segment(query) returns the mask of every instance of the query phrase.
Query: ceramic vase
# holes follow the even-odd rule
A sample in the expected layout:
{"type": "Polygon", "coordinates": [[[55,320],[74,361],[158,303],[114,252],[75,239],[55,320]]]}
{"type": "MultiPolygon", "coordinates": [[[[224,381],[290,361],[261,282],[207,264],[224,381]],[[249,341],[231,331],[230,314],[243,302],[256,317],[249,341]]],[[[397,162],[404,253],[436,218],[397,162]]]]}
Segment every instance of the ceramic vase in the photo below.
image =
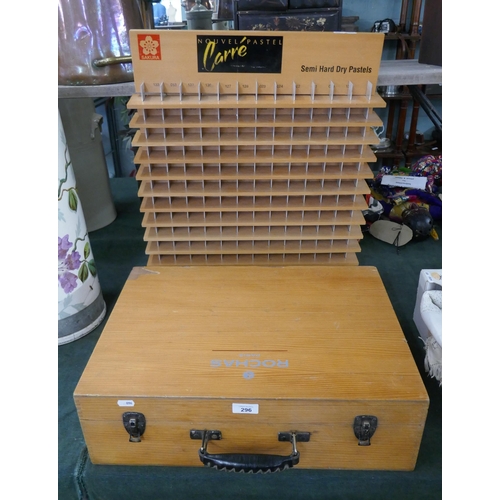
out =
{"type": "Polygon", "coordinates": [[[76,340],[91,332],[103,321],[106,311],[106,306],[104,302],[89,238],[83,211],[78,195],[74,172],[71,162],[60,114],[59,113],[58,140],[58,344],[62,345],[76,340]]]}

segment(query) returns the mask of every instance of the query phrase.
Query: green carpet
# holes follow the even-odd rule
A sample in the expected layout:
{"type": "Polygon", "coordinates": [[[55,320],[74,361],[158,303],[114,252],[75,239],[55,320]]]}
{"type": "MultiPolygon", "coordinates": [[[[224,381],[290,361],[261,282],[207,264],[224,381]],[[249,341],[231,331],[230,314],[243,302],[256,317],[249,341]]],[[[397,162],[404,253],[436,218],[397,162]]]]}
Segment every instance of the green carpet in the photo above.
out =
{"type": "MultiPolygon", "coordinates": [[[[73,392],[132,267],[147,264],[136,179],[127,178],[111,179],[111,187],[118,215],[113,224],[89,234],[107,311],[106,319],[98,328],[83,338],[59,348],[59,500],[202,500],[248,499],[271,500],[277,499],[318,500],[349,499],[386,500],[398,499],[435,500],[442,498],[441,460],[442,456],[441,437],[442,394],[438,383],[426,375],[423,367],[424,351],[412,318],[420,270],[426,268],[442,268],[441,240],[411,241],[397,253],[395,248],[368,235],[361,241],[362,252],[358,256],[360,265],[377,266],[430,397],[430,407],[416,468],[413,472],[335,471],[293,469],[272,475],[250,475],[220,472],[202,468],[97,466],[90,463],[73,401],[73,392]]],[[[441,228],[437,226],[438,234],[442,237],[441,228]]]]}

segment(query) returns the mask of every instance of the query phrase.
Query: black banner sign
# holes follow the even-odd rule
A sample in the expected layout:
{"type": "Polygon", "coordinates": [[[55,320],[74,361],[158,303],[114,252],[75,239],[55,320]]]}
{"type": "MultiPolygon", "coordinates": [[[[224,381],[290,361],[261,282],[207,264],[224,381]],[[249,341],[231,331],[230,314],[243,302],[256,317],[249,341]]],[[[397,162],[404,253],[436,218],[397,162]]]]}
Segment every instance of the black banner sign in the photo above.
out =
{"type": "Polygon", "coordinates": [[[281,73],[282,62],[283,36],[253,36],[231,35],[197,35],[198,72],[221,73],[281,73]]]}

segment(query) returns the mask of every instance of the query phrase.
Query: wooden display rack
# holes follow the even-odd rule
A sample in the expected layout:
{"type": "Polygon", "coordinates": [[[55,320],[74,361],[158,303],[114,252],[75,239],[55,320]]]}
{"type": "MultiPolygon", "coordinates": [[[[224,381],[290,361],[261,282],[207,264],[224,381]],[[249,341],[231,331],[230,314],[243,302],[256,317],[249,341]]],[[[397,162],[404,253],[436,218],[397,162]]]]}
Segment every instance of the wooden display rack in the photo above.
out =
{"type": "Polygon", "coordinates": [[[376,33],[347,33],[208,31],[131,30],[130,35],[136,92],[129,101],[128,108],[137,110],[129,126],[138,129],[132,144],[138,148],[135,159],[138,169],[148,264],[317,264],[356,265],[366,195],[370,192],[365,180],[373,176],[368,163],[377,160],[369,145],[379,142],[372,128],[383,124],[373,109],[384,107],[386,102],[375,92],[384,36],[376,33]]]}

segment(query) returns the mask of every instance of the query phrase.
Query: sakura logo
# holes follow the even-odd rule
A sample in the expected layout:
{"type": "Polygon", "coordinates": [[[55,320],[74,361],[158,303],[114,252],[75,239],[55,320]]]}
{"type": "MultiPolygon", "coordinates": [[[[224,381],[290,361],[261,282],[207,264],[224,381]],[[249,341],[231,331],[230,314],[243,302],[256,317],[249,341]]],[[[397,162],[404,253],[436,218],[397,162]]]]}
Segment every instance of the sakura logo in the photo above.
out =
{"type": "Polygon", "coordinates": [[[138,35],[139,53],[141,60],[161,60],[161,52],[160,39],[159,35],[138,35]]]}

